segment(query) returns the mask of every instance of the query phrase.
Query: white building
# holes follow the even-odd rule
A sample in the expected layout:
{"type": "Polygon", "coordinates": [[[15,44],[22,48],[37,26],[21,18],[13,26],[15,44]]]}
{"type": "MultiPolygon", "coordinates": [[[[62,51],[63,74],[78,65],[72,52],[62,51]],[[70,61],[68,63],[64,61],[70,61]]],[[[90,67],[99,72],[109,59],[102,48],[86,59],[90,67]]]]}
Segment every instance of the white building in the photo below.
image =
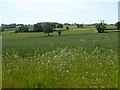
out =
{"type": "Polygon", "coordinates": [[[118,3],[118,21],[120,21],[120,0],[118,3]]]}

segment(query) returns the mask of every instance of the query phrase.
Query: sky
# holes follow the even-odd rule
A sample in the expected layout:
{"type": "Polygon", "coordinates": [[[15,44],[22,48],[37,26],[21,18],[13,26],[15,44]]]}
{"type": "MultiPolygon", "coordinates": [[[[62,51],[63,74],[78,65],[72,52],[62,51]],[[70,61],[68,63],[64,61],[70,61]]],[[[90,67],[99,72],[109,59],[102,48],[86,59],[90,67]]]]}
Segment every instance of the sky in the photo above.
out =
{"type": "Polygon", "coordinates": [[[69,23],[81,23],[88,24],[99,23],[101,19],[102,20],[105,20],[105,23],[112,24],[116,23],[118,20],[118,1],[120,0],[0,0],[0,23],[7,24],[15,23],[20,24],[34,24],[40,22],[50,22],[69,23]]]}

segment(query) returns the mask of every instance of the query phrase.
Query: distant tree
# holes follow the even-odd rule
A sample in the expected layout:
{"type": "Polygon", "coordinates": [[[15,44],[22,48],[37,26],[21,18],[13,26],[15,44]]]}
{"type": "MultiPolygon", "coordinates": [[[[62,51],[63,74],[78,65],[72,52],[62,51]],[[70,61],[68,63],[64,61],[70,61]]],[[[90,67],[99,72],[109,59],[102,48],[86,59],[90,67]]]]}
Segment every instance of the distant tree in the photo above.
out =
{"type": "Polygon", "coordinates": [[[19,24],[19,26],[24,26],[24,24],[19,24]]]}
{"type": "Polygon", "coordinates": [[[84,24],[76,24],[77,28],[83,28],[84,24]]]}
{"type": "Polygon", "coordinates": [[[0,32],[3,32],[4,30],[4,24],[1,24],[1,28],[0,32]]]}
{"type": "Polygon", "coordinates": [[[29,32],[29,28],[26,26],[22,26],[18,28],[15,32],[15,33],[20,32],[29,32]]]}
{"type": "Polygon", "coordinates": [[[16,24],[15,23],[13,24],[9,24],[9,27],[12,28],[16,28],[16,24]]]}
{"type": "Polygon", "coordinates": [[[63,28],[63,25],[62,24],[58,24],[57,27],[58,28],[63,28]]]}
{"type": "Polygon", "coordinates": [[[96,30],[97,28],[98,33],[104,33],[105,28],[106,30],[106,25],[104,25],[104,20],[102,20],[101,23],[100,23],[96,25],[96,30]]]}
{"type": "Polygon", "coordinates": [[[58,31],[58,35],[61,35],[61,31],[58,31]]]}
{"type": "Polygon", "coordinates": [[[42,23],[41,27],[43,28],[43,32],[47,34],[48,34],[49,37],[50,33],[52,33],[54,29],[53,24],[49,22],[44,22],[46,23],[42,23]]]}
{"type": "Polygon", "coordinates": [[[71,25],[68,23],[64,23],[64,25],[71,25]]]}
{"type": "Polygon", "coordinates": [[[75,25],[76,25],[76,23],[72,24],[75,25]]]}
{"type": "Polygon", "coordinates": [[[80,28],[80,25],[78,24],[76,24],[77,28],[80,28]]]}
{"type": "Polygon", "coordinates": [[[41,23],[36,23],[38,24],[34,24],[33,31],[38,32],[43,32],[43,27],[42,29],[41,23]]]}
{"type": "Polygon", "coordinates": [[[70,27],[66,26],[66,30],[69,30],[69,28],[70,27]]]}
{"type": "Polygon", "coordinates": [[[115,25],[117,28],[118,29],[120,30],[120,22],[117,22],[115,25]]]}
{"type": "Polygon", "coordinates": [[[54,31],[57,25],[57,23],[51,23],[51,27],[52,27],[54,31]]]}
{"type": "Polygon", "coordinates": [[[84,24],[79,24],[80,28],[83,28],[84,24]]]}

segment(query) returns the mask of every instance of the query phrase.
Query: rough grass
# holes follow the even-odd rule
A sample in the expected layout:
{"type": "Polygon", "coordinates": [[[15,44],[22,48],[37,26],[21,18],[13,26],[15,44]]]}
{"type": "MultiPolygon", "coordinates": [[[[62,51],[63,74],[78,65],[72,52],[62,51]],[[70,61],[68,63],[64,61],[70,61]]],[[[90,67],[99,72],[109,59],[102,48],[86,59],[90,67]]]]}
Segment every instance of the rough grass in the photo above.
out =
{"type": "Polygon", "coordinates": [[[61,36],[57,36],[54,32],[51,37],[46,36],[45,37],[43,33],[19,33],[21,34],[5,33],[3,36],[3,62],[2,60],[3,66],[3,87],[6,88],[6,87],[11,88],[11,87],[18,88],[72,88],[117,88],[118,86],[118,33],[116,32],[99,34],[95,33],[95,29],[92,27],[93,28],[88,28],[80,30],[76,29],[68,31],[63,32],[61,36]]]}

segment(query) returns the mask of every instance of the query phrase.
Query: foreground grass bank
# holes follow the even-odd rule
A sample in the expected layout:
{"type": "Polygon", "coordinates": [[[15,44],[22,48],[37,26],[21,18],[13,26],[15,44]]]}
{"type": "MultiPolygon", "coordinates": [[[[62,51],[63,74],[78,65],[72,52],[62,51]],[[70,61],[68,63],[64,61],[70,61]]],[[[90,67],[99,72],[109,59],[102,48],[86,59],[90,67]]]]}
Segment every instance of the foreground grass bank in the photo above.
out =
{"type": "Polygon", "coordinates": [[[28,33],[18,34],[8,33],[3,35],[3,87],[17,87],[48,88],[101,88],[114,88],[118,87],[118,37],[118,33],[117,32],[98,34],[99,33],[94,33],[94,30],[88,31],[83,31],[75,30],[73,31],[67,31],[63,32],[61,36],[56,36],[58,35],[53,34],[53,36],[48,37],[41,33],[28,33]]]}

